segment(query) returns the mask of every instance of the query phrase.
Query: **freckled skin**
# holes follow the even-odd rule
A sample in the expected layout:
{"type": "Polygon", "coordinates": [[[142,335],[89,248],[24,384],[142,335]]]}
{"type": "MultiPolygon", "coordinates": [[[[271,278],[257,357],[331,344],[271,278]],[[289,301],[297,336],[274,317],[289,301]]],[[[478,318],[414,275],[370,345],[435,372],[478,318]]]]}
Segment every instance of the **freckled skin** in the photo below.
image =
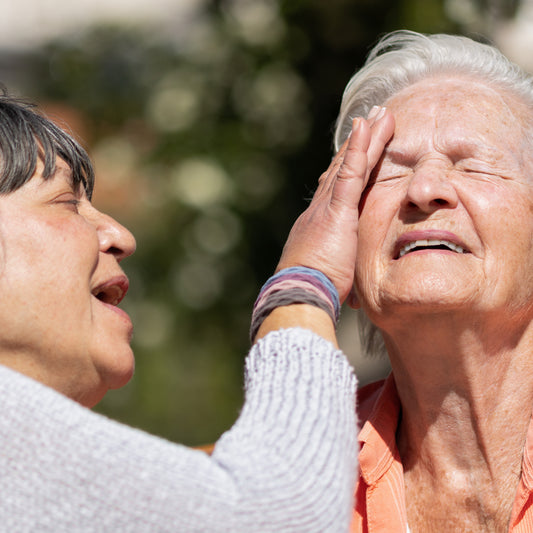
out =
{"type": "Polygon", "coordinates": [[[533,232],[533,221],[527,214],[533,210],[533,184],[531,178],[531,158],[526,154],[520,116],[526,108],[512,96],[470,79],[462,78],[439,78],[421,81],[396,95],[387,104],[396,119],[395,134],[366,194],[359,222],[359,239],[356,272],[356,286],[366,311],[383,328],[387,314],[397,314],[400,306],[407,308],[413,305],[420,310],[464,309],[465,304],[479,310],[509,306],[522,310],[530,308],[533,297],[533,282],[524,287],[524,280],[530,280],[533,269],[533,251],[530,243],[533,232]],[[456,233],[468,246],[470,253],[463,255],[444,253],[409,254],[399,261],[391,259],[395,241],[405,232],[419,229],[442,229],[456,233]]]}
{"type": "Polygon", "coordinates": [[[392,97],[387,104],[395,119],[395,132],[361,202],[355,280],[360,303],[372,320],[382,330],[402,408],[396,440],[404,469],[405,495],[408,521],[412,531],[507,531],[520,474],[524,443],[531,419],[533,400],[533,371],[530,358],[533,351],[533,170],[531,151],[524,133],[527,118],[532,123],[531,111],[513,95],[472,78],[444,76],[421,81],[392,97]],[[398,240],[402,237],[440,231],[456,237],[465,245],[465,255],[445,250],[419,250],[397,259],[398,240]]]}

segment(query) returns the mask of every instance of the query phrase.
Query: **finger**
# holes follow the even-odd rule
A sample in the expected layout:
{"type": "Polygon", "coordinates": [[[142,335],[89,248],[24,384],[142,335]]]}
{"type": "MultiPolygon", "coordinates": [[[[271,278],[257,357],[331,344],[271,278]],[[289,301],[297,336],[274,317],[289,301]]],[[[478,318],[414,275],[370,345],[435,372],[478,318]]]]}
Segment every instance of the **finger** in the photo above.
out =
{"type": "MultiPolygon", "coordinates": [[[[328,169],[327,179],[324,180],[326,185],[331,192],[334,182],[337,176],[335,175],[342,165],[346,151],[350,145],[350,140],[353,133],[358,126],[360,118],[359,117],[355,117],[352,122],[352,129],[334,158],[335,165],[328,169]]],[[[371,129],[373,127],[377,120],[379,120],[383,114],[383,108],[377,105],[372,107],[368,115],[366,120],[371,129]]]]}
{"type": "MultiPolygon", "coordinates": [[[[320,177],[318,186],[314,196],[317,197],[323,194],[331,191],[333,183],[342,164],[353,130],[352,128],[349,135],[333,158],[328,168],[320,177]]],[[[353,119],[355,124],[357,119],[353,119]]]]}
{"type": "Polygon", "coordinates": [[[381,115],[382,108],[383,109],[384,109],[382,106],[374,105],[371,109],[367,116],[367,123],[368,121],[370,127],[372,127],[377,120],[378,120],[381,115]]]}
{"type": "Polygon", "coordinates": [[[371,139],[369,126],[366,120],[358,118],[349,141],[344,158],[332,187],[331,200],[331,205],[348,205],[352,207],[357,206],[362,192],[367,175],[368,162],[367,153],[371,139]]]}
{"type": "Polygon", "coordinates": [[[380,159],[388,142],[390,141],[394,132],[395,123],[394,118],[391,112],[385,108],[381,108],[381,110],[376,117],[371,127],[371,141],[367,152],[368,156],[368,173],[369,175],[380,159]]]}
{"type": "MultiPolygon", "coordinates": [[[[366,146],[363,150],[368,150],[368,159],[366,162],[367,167],[363,176],[364,184],[366,184],[371,171],[379,160],[386,144],[392,135],[394,128],[394,120],[391,113],[386,108],[379,106],[374,106],[370,111],[366,120],[372,131],[372,141],[370,146],[366,146]]],[[[327,171],[321,175],[315,196],[320,196],[324,193],[332,193],[336,181],[341,173],[340,178],[345,179],[344,173],[350,171],[350,163],[344,167],[344,160],[348,150],[358,150],[362,149],[356,145],[351,144],[352,135],[362,119],[356,117],[352,123],[352,130],[333,159],[331,164],[327,171]]],[[[354,152],[351,152],[353,158],[354,152]]],[[[360,160],[360,164],[364,161],[360,160]]]]}
{"type": "Polygon", "coordinates": [[[336,153],[327,170],[323,173],[319,179],[319,189],[328,188],[330,183],[333,179],[341,165],[343,160],[345,148],[336,153]]]}
{"type": "Polygon", "coordinates": [[[346,179],[352,179],[357,177],[364,178],[366,171],[367,151],[371,141],[371,133],[369,125],[367,121],[361,118],[356,118],[354,121],[352,132],[349,138],[342,162],[337,173],[337,178],[346,179]]]}

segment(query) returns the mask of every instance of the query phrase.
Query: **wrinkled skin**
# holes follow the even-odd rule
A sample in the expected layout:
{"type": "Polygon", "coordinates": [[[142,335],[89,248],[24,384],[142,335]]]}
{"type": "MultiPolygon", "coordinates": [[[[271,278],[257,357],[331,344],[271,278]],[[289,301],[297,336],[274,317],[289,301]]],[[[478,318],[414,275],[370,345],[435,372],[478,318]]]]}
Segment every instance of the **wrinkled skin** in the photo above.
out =
{"type": "Polygon", "coordinates": [[[318,187],[308,208],[302,213],[293,226],[284,249],[277,270],[291,266],[305,266],[319,270],[328,276],[338,290],[341,303],[345,301],[352,292],[358,237],[359,202],[371,172],[381,157],[384,148],[393,133],[394,119],[386,109],[374,109],[374,116],[369,115],[368,121],[361,118],[355,119],[351,134],[333,159],[331,165],[320,178],[318,187]]]}
{"type": "Polygon", "coordinates": [[[130,318],[116,306],[126,292],[128,282],[118,262],[134,252],[135,241],[131,233],[111,218],[95,209],[82,191],[73,189],[68,166],[59,159],[55,176],[47,180],[41,179],[42,164],[38,164],[35,176],[17,191],[0,196],[0,288],[3,304],[0,308],[0,362],[42,382],[86,406],[94,406],[108,389],[121,387],[131,378],[134,368],[134,359],[130,345],[132,326],[130,318]]]}

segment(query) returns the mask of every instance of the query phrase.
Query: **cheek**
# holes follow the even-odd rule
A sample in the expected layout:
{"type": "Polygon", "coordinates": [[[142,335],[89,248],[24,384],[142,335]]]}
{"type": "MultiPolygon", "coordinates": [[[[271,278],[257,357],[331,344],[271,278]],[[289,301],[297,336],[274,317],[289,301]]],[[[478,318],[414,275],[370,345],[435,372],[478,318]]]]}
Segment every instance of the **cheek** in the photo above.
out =
{"type": "Polygon", "coordinates": [[[56,257],[63,257],[66,265],[71,265],[95,261],[97,260],[99,251],[99,242],[97,233],[94,227],[84,219],[80,217],[66,217],[51,220],[47,220],[37,225],[36,231],[41,234],[41,241],[45,241],[42,247],[50,253],[52,248],[57,253],[56,257]]]}
{"type": "MultiPolygon", "coordinates": [[[[11,228],[12,232],[3,239],[3,257],[0,257],[0,268],[9,269],[10,276],[39,278],[43,286],[49,288],[54,287],[58,294],[80,289],[81,284],[89,286],[90,276],[96,267],[99,253],[99,245],[97,235],[93,228],[81,219],[77,220],[59,217],[53,220],[36,218],[29,221],[21,228],[11,228]]],[[[4,233],[0,231],[0,236],[4,233]]]]}
{"type": "Polygon", "coordinates": [[[377,258],[382,249],[386,239],[394,213],[394,209],[390,200],[386,201],[382,194],[379,194],[374,187],[365,197],[360,207],[358,230],[358,246],[356,263],[367,262],[372,257],[377,258]]]}
{"type": "Polygon", "coordinates": [[[518,266],[529,260],[533,252],[533,202],[529,201],[529,197],[533,196],[532,192],[519,189],[510,192],[502,187],[496,187],[481,194],[479,189],[472,191],[464,200],[464,205],[469,213],[473,224],[483,244],[486,254],[502,265],[514,263],[518,266]]]}
{"type": "Polygon", "coordinates": [[[533,218],[529,209],[516,208],[512,211],[508,210],[491,220],[487,220],[487,234],[486,241],[490,242],[490,254],[493,258],[495,268],[499,267],[507,277],[520,272],[525,284],[527,279],[531,279],[533,272],[533,226],[531,222],[533,218]]]}

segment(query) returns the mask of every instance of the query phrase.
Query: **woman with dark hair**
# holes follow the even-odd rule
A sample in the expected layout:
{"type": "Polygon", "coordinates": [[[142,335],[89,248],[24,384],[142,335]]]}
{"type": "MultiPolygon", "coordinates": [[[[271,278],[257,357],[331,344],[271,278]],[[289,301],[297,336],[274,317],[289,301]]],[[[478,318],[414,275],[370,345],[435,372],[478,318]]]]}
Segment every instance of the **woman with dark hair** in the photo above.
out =
{"type": "Polygon", "coordinates": [[[363,180],[377,160],[392,131],[387,121],[364,120],[321,179],[319,189],[305,216],[295,226],[276,275],[265,284],[257,301],[252,322],[253,345],[246,362],[246,400],[238,421],[218,442],[211,456],[126,427],[89,411],[109,389],[123,386],[133,375],[134,361],[130,345],[132,326],[128,315],[117,306],[128,291],[128,281],[119,263],[135,251],[135,239],[124,227],[92,206],[93,171],[87,155],[71,137],[28,106],[4,94],[0,96],[0,320],[0,427],[2,496],[0,500],[0,522],[4,531],[59,532],[262,531],[334,532],[346,530],[350,520],[356,464],[355,378],[345,357],[336,346],[335,325],[340,305],[348,294],[353,276],[357,201],[363,180]],[[301,238],[313,243],[313,258],[298,250],[301,238]]]}

